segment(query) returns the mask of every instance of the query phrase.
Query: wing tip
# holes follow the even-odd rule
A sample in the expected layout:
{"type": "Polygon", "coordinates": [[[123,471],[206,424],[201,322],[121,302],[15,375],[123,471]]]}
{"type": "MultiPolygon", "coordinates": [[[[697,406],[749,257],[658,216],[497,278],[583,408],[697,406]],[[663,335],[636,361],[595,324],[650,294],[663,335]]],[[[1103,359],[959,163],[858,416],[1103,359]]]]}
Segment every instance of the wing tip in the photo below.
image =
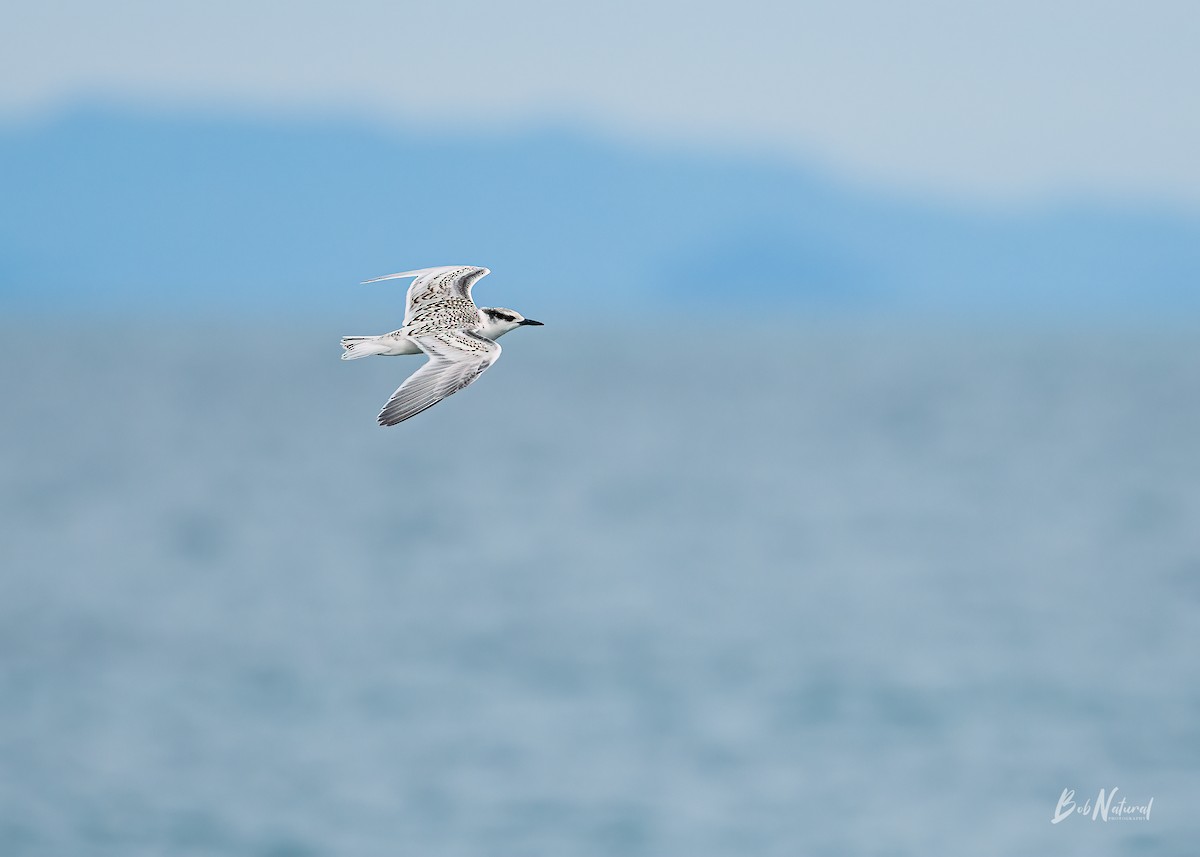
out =
{"type": "Polygon", "coordinates": [[[379,427],[393,427],[412,418],[442,400],[440,399],[406,413],[402,409],[397,409],[389,414],[389,408],[385,406],[384,410],[377,415],[377,423],[379,427]]]}
{"type": "Polygon", "coordinates": [[[417,277],[434,272],[459,268],[468,269],[475,269],[481,272],[477,280],[491,273],[490,269],[483,266],[467,265],[451,265],[449,266],[438,266],[395,273],[360,281],[360,284],[368,284],[387,280],[417,277]]]}
{"type": "Polygon", "coordinates": [[[396,273],[368,279],[359,282],[361,284],[368,284],[388,280],[420,276],[424,272],[421,270],[409,271],[396,273]]]}
{"type": "Polygon", "coordinates": [[[388,407],[385,407],[377,416],[377,422],[380,427],[391,427],[403,421],[402,419],[395,419],[395,414],[388,414],[388,407]]]}

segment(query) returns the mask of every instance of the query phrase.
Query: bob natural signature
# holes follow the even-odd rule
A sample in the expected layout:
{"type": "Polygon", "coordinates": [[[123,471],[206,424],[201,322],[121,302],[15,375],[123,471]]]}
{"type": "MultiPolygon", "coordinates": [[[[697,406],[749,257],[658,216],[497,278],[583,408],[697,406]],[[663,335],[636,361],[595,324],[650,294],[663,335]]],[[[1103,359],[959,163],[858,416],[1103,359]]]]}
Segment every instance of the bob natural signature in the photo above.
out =
{"type": "Polygon", "coordinates": [[[1075,790],[1064,788],[1051,820],[1051,824],[1057,824],[1074,814],[1089,816],[1093,820],[1109,821],[1110,817],[1114,820],[1149,820],[1154,800],[1153,796],[1143,804],[1129,804],[1123,796],[1119,802],[1114,802],[1119,788],[1114,786],[1110,791],[1100,788],[1094,804],[1089,798],[1079,805],[1075,800],[1075,790]]]}

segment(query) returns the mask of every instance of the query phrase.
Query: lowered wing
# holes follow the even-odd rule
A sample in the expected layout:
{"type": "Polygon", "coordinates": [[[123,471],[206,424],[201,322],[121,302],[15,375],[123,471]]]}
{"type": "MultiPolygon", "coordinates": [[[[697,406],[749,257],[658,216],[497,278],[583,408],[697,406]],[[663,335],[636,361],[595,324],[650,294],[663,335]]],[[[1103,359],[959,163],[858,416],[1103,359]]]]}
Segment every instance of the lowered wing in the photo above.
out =
{"type": "Polygon", "coordinates": [[[464,330],[454,330],[419,337],[414,340],[429,356],[429,360],[398,388],[385,405],[378,416],[380,426],[392,426],[412,417],[472,383],[499,358],[502,349],[497,343],[464,330]]]}

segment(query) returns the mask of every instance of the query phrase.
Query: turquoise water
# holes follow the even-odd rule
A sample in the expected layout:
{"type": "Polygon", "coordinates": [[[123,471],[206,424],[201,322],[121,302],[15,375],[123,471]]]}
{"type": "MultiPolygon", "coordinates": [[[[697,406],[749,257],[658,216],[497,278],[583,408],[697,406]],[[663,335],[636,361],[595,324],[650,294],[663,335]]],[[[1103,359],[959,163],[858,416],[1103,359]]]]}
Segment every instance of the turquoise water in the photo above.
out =
{"type": "Polygon", "coordinates": [[[506,338],[504,359],[473,388],[397,429],[376,429],[373,415],[412,363],[401,359],[338,362],[337,331],[304,330],[276,343],[231,330],[55,332],[69,352],[11,327],[3,337],[5,418],[0,441],[0,855],[96,855],[556,855],[1195,855],[1200,827],[1200,346],[1185,334],[827,330],[792,336],[764,329],[761,351],[746,353],[741,330],[702,354],[696,329],[646,350],[656,332],[601,341],[551,328],[506,338]],[[1131,800],[1155,799],[1149,821],[1049,821],[1064,787],[1086,796],[1116,786],[1131,800]]]}

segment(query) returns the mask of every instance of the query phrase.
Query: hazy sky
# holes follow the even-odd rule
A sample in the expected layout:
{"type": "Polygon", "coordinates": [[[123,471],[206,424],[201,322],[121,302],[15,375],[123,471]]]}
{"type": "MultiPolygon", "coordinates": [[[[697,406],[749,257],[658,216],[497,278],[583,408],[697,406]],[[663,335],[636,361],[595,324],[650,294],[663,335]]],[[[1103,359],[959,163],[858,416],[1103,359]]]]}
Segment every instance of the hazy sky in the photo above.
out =
{"type": "Polygon", "coordinates": [[[960,195],[1019,196],[1076,191],[1163,196],[1200,203],[1200,2],[1053,0],[823,0],[816,2],[617,0],[601,3],[447,0],[434,3],[193,0],[45,0],[9,5],[0,21],[0,117],[34,116],[48,108],[95,99],[323,114],[349,111],[389,121],[442,123],[450,134],[477,128],[566,121],[640,141],[780,153],[833,168],[853,178],[960,195]]]}

